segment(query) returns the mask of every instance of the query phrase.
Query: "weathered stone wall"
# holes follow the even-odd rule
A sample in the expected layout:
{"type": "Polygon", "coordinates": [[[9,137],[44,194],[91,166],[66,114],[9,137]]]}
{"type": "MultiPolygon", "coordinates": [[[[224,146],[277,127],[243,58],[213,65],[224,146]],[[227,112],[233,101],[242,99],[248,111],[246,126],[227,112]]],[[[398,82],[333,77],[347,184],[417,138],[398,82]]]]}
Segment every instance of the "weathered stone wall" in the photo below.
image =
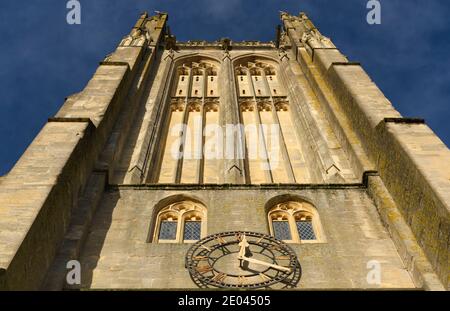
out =
{"type": "Polygon", "coordinates": [[[450,269],[450,168],[450,151],[426,124],[411,124],[403,123],[383,122],[377,127],[378,133],[378,141],[379,150],[376,154],[381,177],[401,210],[406,221],[415,235],[419,244],[424,250],[444,285],[449,287],[450,269]]]}
{"type": "Polygon", "coordinates": [[[95,149],[92,145],[94,126],[88,122],[50,122],[45,126],[4,181],[0,190],[0,238],[2,242],[0,249],[0,276],[2,289],[36,289],[42,280],[55,252],[60,239],[67,227],[72,209],[95,162],[95,149]]]}
{"type": "Polygon", "coordinates": [[[402,119],[359,65],[355,64],[350,65],[336,64],[329,69],[328,80],[335,97],[349,118],[354,131],[358,134],[368,155],[375,164],[376,168],[405,218],[445,286],[449,285],[450,217],[450,186],[449,182],[450,172],[450,151],[434,133],[424,124],[418,120],[402,119]]]}
{"type": "Polygon", "coordinates": [[[379,286],[367,284],[366,278],[368,271],[366,264],[371,260],[379,260],[382,271],[382,288],[415,288],[411,278],[399,257],[396,249],[381,221],[374,205],[364,190],[359,188],[341,189],[273,190],[266,189],[200,190],[186,191],[147,189],[143,187],[124,187],[108,191],[93,220],[91,230],[81,256],[82,268],[82,285],[89,288],[195,288],[184,265],[184,258],[190,244],[160,244],[147,242],[152,219],[155,215],[155,207],[162,200],[172,196],[181,195],[199,200],[207,207],[207,235],[227,231],[244,230],[269,233],[268,221],[265,206],[269,200],[281,195],[299,196],[313,203],[318,210],[326,239],[326,243],[308,244],[290,244],[298,255],[302,266],[303,274],[298,288],[378,288],[379,286]]]}
{"type": "MultiPolygon", "coordinates": [[[[153,48],[158,45],[168,16],[163,13],[147,21],[147,15],[143,14],[137,25],[129,36],[121,42],[121,46],[101,64],[83,91],[69,97],[55,118],[51,118],[9,174],[7,178],[3,178],[0,190],[0,256],[0,289],[38,289],[71,222],[75,226],[81,224],[71,215],[79,215],[94,202],[83,202],[83,198],[94,197],[96,201],[102,193],[109,163],[114,157],[103,156],[104,161],[99,168],[103,172],[97,172],[100,176],[97,183],[93,183],[96,189],[85,189],[92,172],[97,169],[96,163],[106,144],[116,123],[119,113],[126,111],[127,97],[131,91],[137,92],[144,81],[149,68],[149,62],[152,58],[144,47],[147,43],[153,48]],[[148,56],[147,63],[141,66],[144,55],[148,56]],[[147,41],[146,33],[151,40],[147,41]],[[92,196],[92,191],[98,195],[92,196]]],[[[113,138],[106,151],[120,153],[121,143],[113,138]]],[[[79,235],[79,232],[70,231],[66,240],[79,235]]],[[[139,96],[132,96],[137,101],[139,96]]]]}
{"type": "Polygon", "coordinates": [[[445,287],[449,287],[450,265],[450,240],[450,169],[448,165],[450,161],[450,151],[432,131],[419,120],[403,118],[395,109],[358,63],[349,62],[336,48],[329,39],[321,35],[304,13],[297,17],[282,13],[282,17],[286,31],[295,49],[295,57],[301,66],[333,125],[336,134],[343,145],[351,161],[360,172],[375,171],[379,173],[393,199],[429,260],[445,287]]]}

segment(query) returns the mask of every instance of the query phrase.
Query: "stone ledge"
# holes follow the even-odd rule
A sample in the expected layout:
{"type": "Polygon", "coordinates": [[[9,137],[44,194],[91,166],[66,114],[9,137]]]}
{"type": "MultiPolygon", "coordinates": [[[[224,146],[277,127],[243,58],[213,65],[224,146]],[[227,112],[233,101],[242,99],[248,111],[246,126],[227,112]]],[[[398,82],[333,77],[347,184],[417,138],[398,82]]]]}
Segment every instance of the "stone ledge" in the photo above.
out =
{"type": "Polygon", "coordinates": [[[384,118],[384,122],[389,123],[396,123],[413,124],[424,124],[426,123],[424,119],[420,118],[412,118],[402,117],[400,118],[384,118]]]}
{"type": "Polygon", "coordinates": [[[125,66],[129,67],[129,64],[127,62],[111,61],[101,61],[100,63],[99,61],[99,65],[110,66],[125,66]]]}
{"type": "Polygon", "coordinates": [[[79,118],[73,117],[75,118],[67,117],[50,117],[52,118],[48,118],[48,122],[58,122],[65,123],[63,122],[70,123],[88,123],[93,126],[95,126],[89,118],[79,118]]]}
{"type": "Polygon", "coordinates": [[[361,63],[359,62],[334,62],[333,61],[332,66],[361,66],[361,63]]]}

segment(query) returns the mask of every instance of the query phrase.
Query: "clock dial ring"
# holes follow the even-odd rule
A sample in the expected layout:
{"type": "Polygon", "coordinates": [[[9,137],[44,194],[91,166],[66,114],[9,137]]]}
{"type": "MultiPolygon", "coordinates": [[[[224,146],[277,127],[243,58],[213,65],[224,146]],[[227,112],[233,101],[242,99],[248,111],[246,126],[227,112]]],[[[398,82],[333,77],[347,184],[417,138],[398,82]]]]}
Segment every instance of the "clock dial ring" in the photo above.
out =
{"type": "Polygon", "coordinates": [[[284,288],[295,288],[301,277],[301,267],[295,252],[285,243],[265,234],[250,232],[233,231],[215,234],[207,237],[192,245],[187,253],[185,264],[195,284],[201,288],[246,288],[250,289],[279,287],[284,288]],[[241,244],[244,238],[246,244],[244,257],[238,258],[242,250],[241,244]],[[238,264],[239,269],[235,268],[238,264]]]}

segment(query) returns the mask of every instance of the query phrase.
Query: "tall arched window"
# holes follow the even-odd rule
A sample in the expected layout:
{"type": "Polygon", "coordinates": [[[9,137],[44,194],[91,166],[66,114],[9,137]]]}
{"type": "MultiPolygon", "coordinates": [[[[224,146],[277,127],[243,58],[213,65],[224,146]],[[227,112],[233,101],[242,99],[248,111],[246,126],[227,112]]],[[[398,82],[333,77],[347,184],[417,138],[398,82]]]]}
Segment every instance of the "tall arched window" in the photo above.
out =
{"type": "MultiPolygon", "coordinates": [[[[166,120],[164,131],[160,136],[161,147],[162,151],[158,157],[159,169],[149,175],[149,182],[187,184],[203,183],[206,179],[210,180],[211,176],[205,176],[204,161],[205,163],[204,150],[206,141],[203,137],[203,131],[206,125],[210,124],[212,119],[216,121],[215,125],[219,126],[220,119],[215,117],[217,113],[207,114],[205,107],[210,101],[214,101],[218,108],[220,101],[220,89],[218,71],[220,65],[218,61],[201,57],[194,57],[184,60],[179,60],[172,84],[172,94],[171,103],[175,102],[183,107],[182,111],[176,110],[171,110],[163,116],[166,120]]],[[[216,176],[215,183],[219,183],[222,178],[220,169],[208,172],[216,176]]],[[[214,109],[215,113],[219,109],[214,109]]]]}
{"type": "Polygon", "coordinates": [[[154,225],[153,241],[159,243],[192,243],[206,236],[206,208],[199,203],[191,201],[181,201],[170,205],[161,209],[157,215],[155,226],[154,225]]]}
{"type": "Polygon", "coordinates": [[[318,213],[316,209],[309,203],[304,201],[300,202],[296,201],[289,201],[278,204],[270,209],[268,215],[271,235],[278,239],[282,240],[289,243],[311,243],[324,242],[324,237],[318,213]]]}

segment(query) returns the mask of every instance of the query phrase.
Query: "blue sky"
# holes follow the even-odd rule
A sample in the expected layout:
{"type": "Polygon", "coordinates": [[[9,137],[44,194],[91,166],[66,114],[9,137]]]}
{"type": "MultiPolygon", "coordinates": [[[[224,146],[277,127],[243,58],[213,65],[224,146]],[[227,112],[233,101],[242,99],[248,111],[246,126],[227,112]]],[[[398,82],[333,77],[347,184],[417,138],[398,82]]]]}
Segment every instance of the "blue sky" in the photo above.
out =
{"type": "Polygon", "coordinates": [[[278,11],[283,10],[295,14],[305,11],[322,33],[330,37],[342,52],[353,61],[360,61],[368,73],[402,114],[409,117],[424,117],[431,128],[450,146],[450,0],[380,0],[382,7],[382,25],[371,26],[366,23],[366,0],[176,0],[80,0],[82,7],[82,25],[70,25],[66,23],[66,0],[46,0],[34,1],[0,0],[0,113],[0,175],[7,173],[40,130],[48,118],[56,113],[66,96],[82,90],[103,57],[113,51],[122,37],[128,33],[142,11],[167,10],[172,32],[182,41],[192,39],[215,40],[225,36],[235,40],[255,40],[268,41],[274,39],[276,25],[280,23],[278,11]]]}

